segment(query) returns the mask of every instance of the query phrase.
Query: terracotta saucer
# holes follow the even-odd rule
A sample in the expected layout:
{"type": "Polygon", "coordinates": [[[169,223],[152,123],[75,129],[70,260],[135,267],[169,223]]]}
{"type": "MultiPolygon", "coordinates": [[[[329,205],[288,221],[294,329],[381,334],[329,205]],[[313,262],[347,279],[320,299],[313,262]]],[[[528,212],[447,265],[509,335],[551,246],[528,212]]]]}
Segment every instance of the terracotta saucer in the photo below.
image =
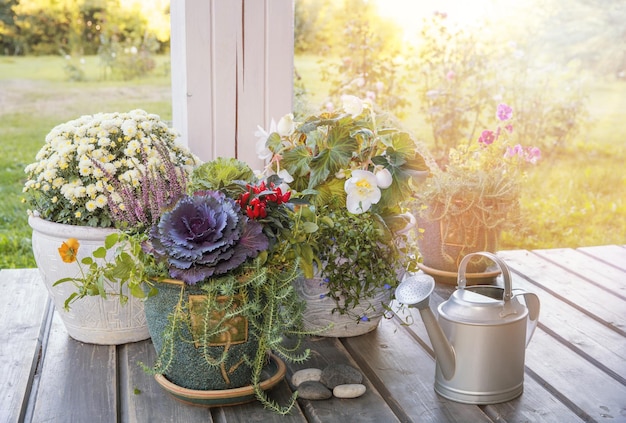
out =
{"type": "MultiPolygon", "coordinates": [[[[221,390],[196,390],[184,388],[177,385],[168,380],[165,376],[158,374],[154,376],[158,384],[177,400],[187,404],[205,407],[230,406],[250,402],[256,399],[254,392],[254,387],[251,385],[237,388],[221,390]]],[[[284,362],[274,354],[270,354],[270,360],[263,370],[261,377],[263,379],[260,385],[261,389],[268,390],[278,384],[284,377],[286,373],[286,367],[284,362]]]]}
{"type": "MultiPolygon", "coordinates": [[[[434,277],[437,282],[456,285],[458,276],[458,272],[446,271],[437,269],[426,266],[422,263],[417,263],[418,267],[425,273],[434,277]]],[[[488,268],[485,272],[475,273],[466,273],[467,285],[478,284],[487,282],[490,283],[502,272],[496,268],[492,269],[488,268]]]]}

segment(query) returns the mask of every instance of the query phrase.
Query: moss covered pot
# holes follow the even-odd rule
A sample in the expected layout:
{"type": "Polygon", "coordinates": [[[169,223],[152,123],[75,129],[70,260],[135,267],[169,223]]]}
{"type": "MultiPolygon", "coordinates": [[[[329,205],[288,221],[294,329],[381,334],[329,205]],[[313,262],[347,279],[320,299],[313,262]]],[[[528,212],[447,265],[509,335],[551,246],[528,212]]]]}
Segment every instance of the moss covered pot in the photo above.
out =
{"type": "Polygon", "coordinates": [[[218,297],[210,298],[200,287],[187,285],[180,281],[167,280],[156,283],[159,293],[145,300],[145,312],[149,330],[158,358],[156,366],[164,369],[164,376],[171,382],[183,388],[198,390],[219,390],[236,388],[251,385],[252,369],[249,363],[253,363],[258,347],[257,337],[251,336],[246,318],[237,310],[241,308],[242,297],[218,297]]]}

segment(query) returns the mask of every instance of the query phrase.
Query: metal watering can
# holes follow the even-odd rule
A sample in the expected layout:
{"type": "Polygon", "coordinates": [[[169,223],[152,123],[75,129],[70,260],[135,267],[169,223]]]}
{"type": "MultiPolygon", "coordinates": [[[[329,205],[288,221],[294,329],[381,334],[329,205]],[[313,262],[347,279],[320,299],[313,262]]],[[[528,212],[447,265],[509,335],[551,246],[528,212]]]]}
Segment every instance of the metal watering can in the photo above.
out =
{"type": "Polygon", "coordinates": [[[435,391],[443,397],[459,402],[473,404],[490,404],[508,401],[520,395],[523,389],[525,350],[537,326],[540,304],[537,295],[520,290],[512,290],[510,271],[504,262],[492,253],[480,252],[466,255],[459,265],[457,289],[448,300],[438,306],[438,322],[429,306],[429,298],[436,284],[431,276],[419,273],[408,274],[396,290],[396,300],[405,305],[418,308],[436,355],[435,391]],[[466,267],[470,259],[478,255],[486,256],[499,266],[504,280],[504,288],[490,285],[466,286],[466,267]],[[523,297],[523,304],[518,300],[523,297]]]}

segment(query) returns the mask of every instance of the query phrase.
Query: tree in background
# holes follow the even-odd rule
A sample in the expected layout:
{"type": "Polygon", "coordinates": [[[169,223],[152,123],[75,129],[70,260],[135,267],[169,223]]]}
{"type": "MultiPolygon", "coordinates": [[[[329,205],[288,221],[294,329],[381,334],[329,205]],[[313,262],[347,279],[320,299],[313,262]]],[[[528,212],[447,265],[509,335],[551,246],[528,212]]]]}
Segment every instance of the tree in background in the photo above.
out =
{"type": "Polygon", "coordinates": [[[84,55],[97,53],[103,43],[119,42],[139,48],[149,41],[153,52],[167,50],[169,43],[169,0],[153,0],[147,4],[148,8],[142,8],[140,0],[0,0],[0,40],[4,54],[57,54],[61,50],[68,54],[84,55]]]}
{"type": "Polygon", "coordinates": [[[321,77],[331,85],[327,103],[329,109],[341,104],[341,95],[348,94],[371,100],[377,107],[391,112],[400,117],[409,103],[405,95],[407,79],[397,62],[402,44],[392,22],[380,18],[374,5],[366,0],[321,1],[301,0],[296,3],[296,52],[308,51],[321,55],[321,77]]]}

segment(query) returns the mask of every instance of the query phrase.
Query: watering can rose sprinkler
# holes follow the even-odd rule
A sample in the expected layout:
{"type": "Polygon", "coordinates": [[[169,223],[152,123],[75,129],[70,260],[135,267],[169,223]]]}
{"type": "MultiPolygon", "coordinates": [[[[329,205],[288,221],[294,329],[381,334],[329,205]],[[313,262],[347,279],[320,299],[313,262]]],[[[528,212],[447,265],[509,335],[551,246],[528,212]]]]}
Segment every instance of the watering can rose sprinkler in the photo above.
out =
{"type": "Polygon", "coordinates": [[[429,298],[436,284],[431,276],[419,273],[408,274],[396,290],[396,298],[398,302],[418,309],[434,349],[436,358],[435,391],[443,397],[459,402],[473,404],[490,404],[508,401],[521,395],[523,388],[525,349],[531,338],[537,325],[540,305],[537,295],[525,291],[512,289],[511,276],[506,264],[493,253],[480,252],[466,255],[459,265],[457,290],[438,307],[439,320],[436,319],[429,305],[429,298]],[[468,261],[478,255],[488,257],[500,267],[505,287],[486,285],[466,286],[465,272],[468,261]]]}

